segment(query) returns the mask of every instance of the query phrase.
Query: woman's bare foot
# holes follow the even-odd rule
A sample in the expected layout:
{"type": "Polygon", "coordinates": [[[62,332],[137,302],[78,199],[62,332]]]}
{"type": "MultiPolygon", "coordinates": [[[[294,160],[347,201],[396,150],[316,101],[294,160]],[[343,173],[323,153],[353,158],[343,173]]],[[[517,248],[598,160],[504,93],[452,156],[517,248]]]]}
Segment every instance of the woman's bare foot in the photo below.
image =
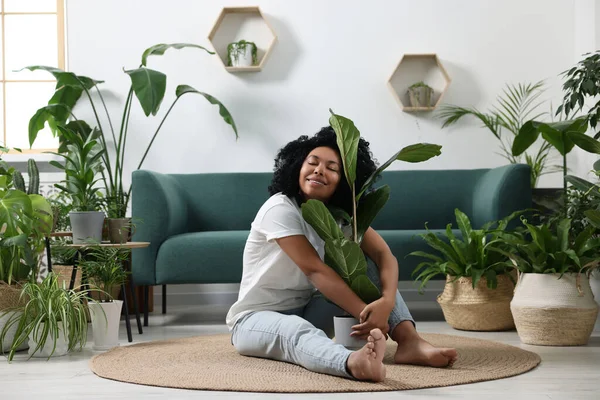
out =
{"type": "Polygon", "coordinates": [[[386,339],[380,329],[372,329],[368,338],[368,343],[361,349],[352,353],[349,357],[347,362],[347,366],[352,376],[359,380],[368,380],[378,382],[385,380],[386,371],[382,361],[385,353],[386,345],[386,339]]]}
{"type": "Polygon", "coordinates": [[[437,348],[432,345],[423,339],[417,336],[403,341],[398,344],[397,350],[394,356],[394,362],[397,364],[413,364],[437,367],[451,367],[457,359],[458,355],[456,350],[452,348],[437,348]]]}

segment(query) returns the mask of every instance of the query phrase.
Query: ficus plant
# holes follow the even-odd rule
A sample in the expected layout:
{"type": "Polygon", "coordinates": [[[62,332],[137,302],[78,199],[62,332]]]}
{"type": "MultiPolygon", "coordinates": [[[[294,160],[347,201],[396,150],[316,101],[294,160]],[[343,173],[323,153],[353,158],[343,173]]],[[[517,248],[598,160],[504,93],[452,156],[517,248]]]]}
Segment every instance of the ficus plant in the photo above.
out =
{"type": "Polygon", "coordinates": [[[331,115],[329,122],[335,132],[346,179],[352,191],[353,203],[351,216],[338,209],[330,210],[321,200],[311,199],[301,205],[303,218],[310,224],[325,243],[325,263],[336,271],[355,293],[367,304],[381,297],[380,289],[367,277],[367,261],[360,246],[365,232],[388,200],[390,195],[389,185],[384,185],[374,190],[369,189],[380,174],[396,160],[414,163],[424,161],[441,154],[441,145],[421,143],[408,146],[400,150],[374,172],[360,189],[355,186],[358,147],[360,134],[353,121],[330,110],[331,115]],[[333,216],[342,217],[352,226],[352,234],[347,238],[333,216]]]}
{"type": "MultiPolygon", "coordinates": [[[[104,168],[100,175],[106,189],[107,211],[110,218],[124,218],[131,193],[131,188],[125,188],[123,181],[123,171],[126,152],[128,128],[134,94],[146,116],[157,115],[165,95],[167,81],[167,77],[164,73],[147,67],[148,57],[162,55],[169,49],[197,48],[211,55],[216,54],[199,45],[184,43],[173,44],[158,44],[150,47],[144,51],[139,68],[124,71],[132,81],[122,112],[120,127],[114,125],[101,92],[97,86],[104,82],[49,66],[30,66],[23,68],[31,71],[43,70],[52,74],[56,80],[56,89],[47,105],[38,109],[29,122],[29,144],[33,145],[39,132],[47,123],[64,147],[64,138],[57,126],[66,125],[86,138],[92,130],[85,121],[77,119],[73,113],[74,108],[83,94],[88,99],[100,135],[98,139],[105,151],[101,157],[104,168]],[[108,120],[108,129],[100,121],[100,109],[94,100],[91,93],[94,88],[97,92],[99,100],[108,120]],[[109,151],[108,143],[111,138],[114,145],[114,151],[109,151]]],[[[219,113],[226,123],[231,125],[237,140],[238,135],[236,126],[230,113],[221,102],[211,95],[197,90],[189,85],[179,85],[175,90],[176,97],[159,124],[136,168],[141,167],[164,122],[179,99],[186,94],[197,94],[203,97],[210,103],[218,106],[219,113]]]]}

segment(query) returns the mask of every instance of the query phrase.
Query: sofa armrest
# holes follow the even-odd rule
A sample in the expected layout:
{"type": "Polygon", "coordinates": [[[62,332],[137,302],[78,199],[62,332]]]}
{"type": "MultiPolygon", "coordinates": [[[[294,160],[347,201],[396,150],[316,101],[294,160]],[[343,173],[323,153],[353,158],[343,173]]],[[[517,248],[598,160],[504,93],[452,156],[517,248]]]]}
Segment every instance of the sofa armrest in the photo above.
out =
{"type": "Polygon", "coordinates": [[[132,272],[134,283],[138,285],[156,285],[156,273],[155,266],[158,250],[163,242],[171,236],[187,232],[188,209],[186,199],[182,189],[176,179],[172,176],[144,170],[137,170],[132,173],[132,216],[136,229],[133,237],[133,241],[146,241],[151,243],[148,248],[132,250],[132,272]]]}
{"type": "MultiPolygon", "coordinates": [[[[525,164],[511,164],[505,166],[491,169],[484,174],[477,182],[474,187],[472,210],[473,225],[478,228],[487,222],[501,219],[509,215],[515,211],[531,208],[532,202],[532,195],[530,171],[530,167],[525,164]]],[[[518,221],[514,221],[508,226],[513,226],[518,225],[518,221]]]]}

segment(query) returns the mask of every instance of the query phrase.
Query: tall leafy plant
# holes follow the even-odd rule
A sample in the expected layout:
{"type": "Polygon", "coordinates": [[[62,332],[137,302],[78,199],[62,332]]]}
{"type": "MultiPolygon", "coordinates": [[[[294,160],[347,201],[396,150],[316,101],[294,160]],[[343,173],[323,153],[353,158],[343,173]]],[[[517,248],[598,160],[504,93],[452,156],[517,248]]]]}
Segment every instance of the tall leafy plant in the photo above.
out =
{"type": "Polygon", "coordinates": [[[333,215],[340,215],[340,210],[330,211],[324,203],[318,200],[311,199],[303,203],[301,207],[303,218],[314,228],[317,233],[325,242],[325,263],[335,270],[340,276],[364,302],[369,303],[378,299],[381,295],[379,290],[367,276],[367,263],[363,252],[360,246],[365,232],[390,197],[390,186],[384,185],[374,190],[368,191],[379,175],[396,160],[415,163],[424,161],[441,154],[441,146],[433,144],[416,144],[405,147],[399,151],[383,164],[370,176],[362,187],[357,188],[355,184],[356,178],[357,155],[360,133],[353,121],[330,111],[332,115],[329,121],[336,134],[337,144],[340,150],[344,173],[352,191],[353,205],[352,216],[345,215],[344,219],[348,220],[352,227],[352,233],[349,238],[345,236],[333,215]]]}
{"type": "MultiPolygon", "coordinates": [[[[445,120],[441,128],[452,125],[464,117],[470,116],[479,120],[500,142],[501,150],[500,154],[512,164],[521,163],[523,160],[521,154],[515,156],[512,151],[512,145],[521,128],[526,121],[538,119],[547,113],[537,111],[542,104],[539,99],[543,92],[543,81],[535,83],[520,83],[516,85],[507,84],[501,95],[497,97],[497,105],[486,112],[480,111],[476,108],[468,108],[452,105],[441,105],[439,117],[445,120]],[[511,135],[503,135],[504,131],[508,131],[511,135]]],[[[544,141],[535,155],[524,153],[525,161],[531,168],[531,184],[532,188],[536,186],[540,176],[557,171],[557,166],[548,167],[547,165],[552,147],[550,143],[544,141]]]]}
{"type": "MultiPolygon", "coordinates": [[[[43,70],[52,74],[57,81],[56,90],[46,105],[36,111],[29,124],[29,138],[30,146],[34,143],[40,130],[48,123],[53,131],[62,141],[61,132],[57,127],[72,124],[68,127],[81,133],[90,131],[88,124],[76,118],[72,111],[82,95],[85,95],[89,102],[100,134],[99,142],[106,151],[101,156],[105,171],[101,172],[108,204],[107,209],[109,217],[124,218],[131,193],[131,188],[125,188],[123,180],[123,172],[128,136],[129,119],[135,95],[146,116],[157,115],[166,91],[167,76],[161,72],[147,67],[148,57],[162,55],[169,49],[197,48],[211,55],[216,54],[197,44],[179,43],[172,44],[158,44],[150,47],[144,51],[139,68],[123,71],[129,76],[131,83],[122,112],[120,128],[115,128],[101,92],[97,86],[104,82],[49,66],[30,66],[23,68],[31,71],[43,70]],[[99,100],[108,120],[108,129],[104,127],[100,119],[99,108],[95,102],[91,93],[94,88],[97,92],[99,100]],[[111,138],[114,145],[114,151],[109,151],[109,142],[111,138]]],[[[196,94],[202,96],[210,103],[218,106],[219,113],[226,123],[231,125],[237,140],[238,132],[232,116],[222,103],[210,94],[199,91],[188,85],[179,85],[175,90],[176,97],[159,124],[136,168],[141,167],[164,122],[179,99],[186,94],[196,94]]]]}

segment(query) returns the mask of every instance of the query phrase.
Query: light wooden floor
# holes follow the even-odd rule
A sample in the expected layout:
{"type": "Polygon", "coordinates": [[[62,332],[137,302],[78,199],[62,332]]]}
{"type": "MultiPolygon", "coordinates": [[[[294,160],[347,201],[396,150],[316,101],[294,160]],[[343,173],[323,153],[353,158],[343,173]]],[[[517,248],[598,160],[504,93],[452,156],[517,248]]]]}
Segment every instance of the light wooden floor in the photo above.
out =
{"type": "MultiPolygon", "coordinates": [[[[600,399],[600,324],[597,325],[589,344],[583,347],[544,347],[521,345],[516,332],[483,333],[455,331],[444,322],[418,322],[419,331],[460,335],[498,341],[536,352],[541,356],[542,362],[539,367],[525,374],[510,378],[467,385],[400,392],[360,393],[297,395],[225,392],[204,392],[170,389],[128,384],[99,378],[90,371],[87,361],[96,353],[91,350],[91,342],[84,351],[48,361],[36,359],[26,361],[21,358],[8,365],[5,359],[0,359],[0,400],[25,399],[136,399],[140,398],[161,399],[205,399],[209,398],[228,399],[305,399],[342,399],[346,400],[362,398],[375,399],[414,399],[438,398],[492,400],[583,399],[600,399]]],[[[227,332],[226,326],[222,323],[224,310],[173,307],[167,315],[151,315],[149,326],[141,336],[134,330],[134,343],[145,341],[227,332]]],[[[121,345],[127,345],[125,326],[121,323],[121,345]]]]}

